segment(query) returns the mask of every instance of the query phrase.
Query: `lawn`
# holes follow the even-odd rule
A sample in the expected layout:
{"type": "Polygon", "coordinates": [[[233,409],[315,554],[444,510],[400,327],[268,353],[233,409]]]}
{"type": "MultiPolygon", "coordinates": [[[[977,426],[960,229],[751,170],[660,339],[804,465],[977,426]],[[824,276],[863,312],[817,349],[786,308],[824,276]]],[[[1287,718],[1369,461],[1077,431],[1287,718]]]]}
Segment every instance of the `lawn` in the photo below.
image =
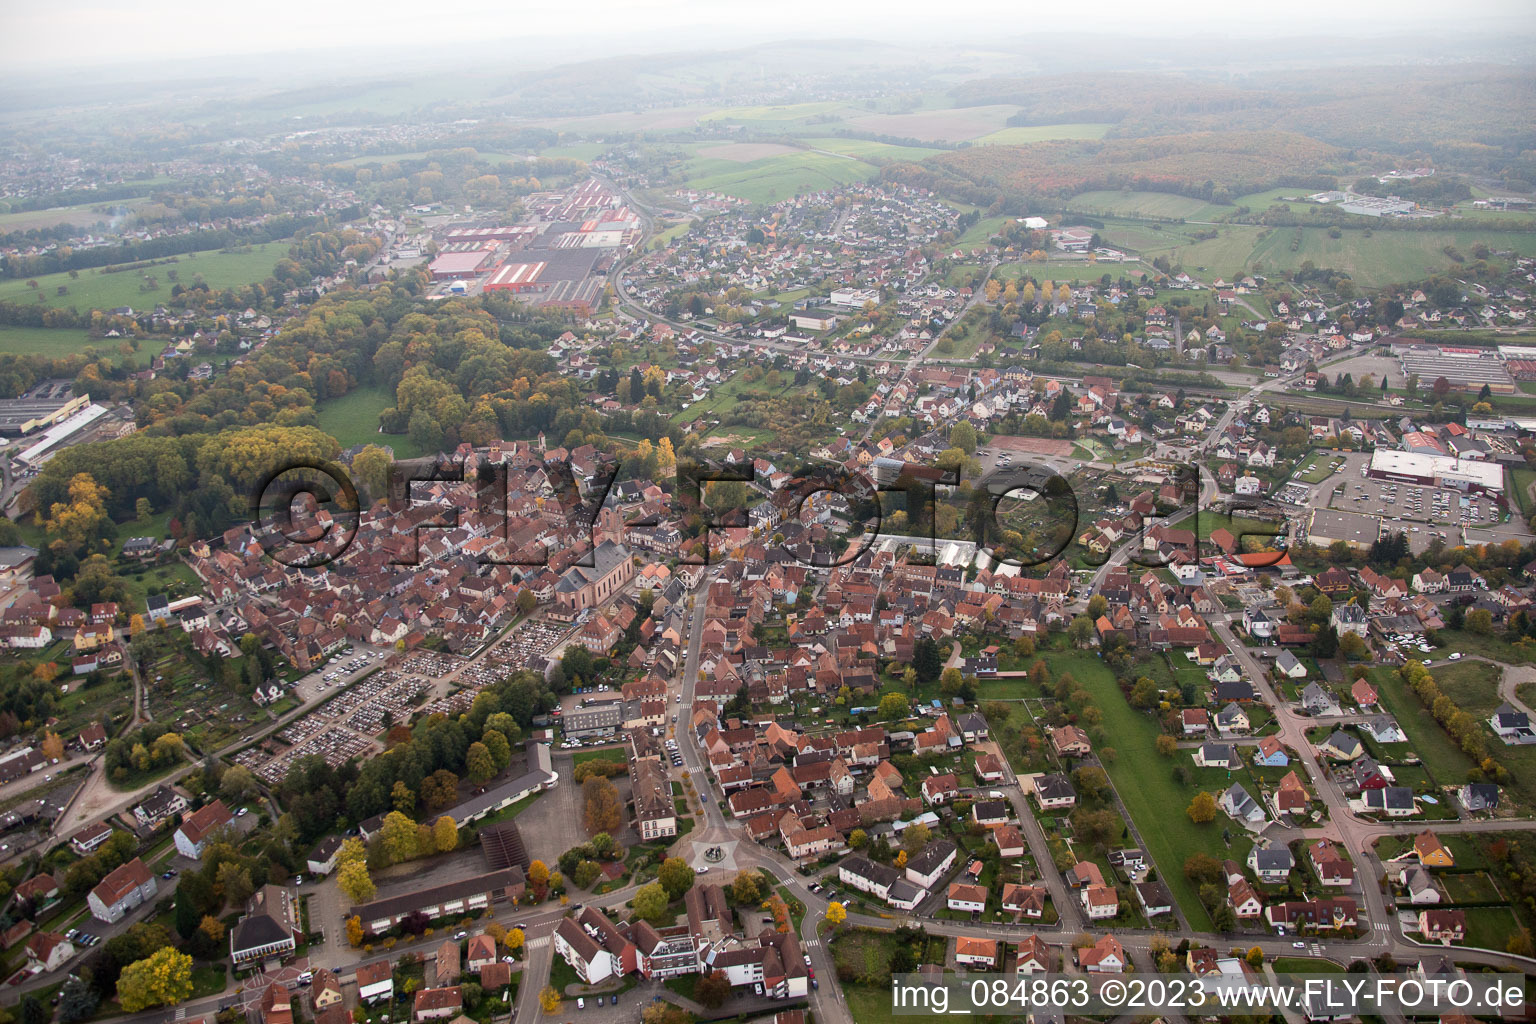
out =
{"type": "Polygon", "coordinates": [[[358,387],[342,397],[324,401],[316,408],[320,428],[333,436],[344,449],[364,443],[391,447],[397,459],[413,458],[425,454],[409,435],[389,435],[378,433],[378,414],[395,404],[395,397],[388,389],[377,386],[358,387]]]}
{"type": "Polygon", "coordinates": [[[1480,908],[1470,908],[1465,911],[1467,922],[1467,935],[1464,945],[1503,951],[1510,937],[1519,931],[1520,925],[1510,907],[1484,907],[1480,908]]]}
{"type": "MultiPolygon", "coordinates": [[[[277,261],[287,255],[288,246],[282,242],[269,242],[234,251],[206,250],[185,254],[142,270],[107,273],[95,268],[80,271],[78,278],[72,280],[66,272],[38,276],[36,293],[44,300],[39,305],[82,309],[107,309],[123,306],[138,308],[149,307],[168,301],[174,283],[168,274],[175,272],[180,283],[190,286],[199,276],[213,289],[223,289],[259,282],[270,276],[277,261]],[[156,287],[150,291],[141,288],[147,274],[155,279],[156,287]],[[57,295],[59,285],[68,289],[65,295],[57,295]]],[[[0,301],[37,302],[25,279],[0,280],[0,301]]]]}
{"type": "Polygon", "coordinates": [[[577,750],[573,756],[573,767],[589,761],[595,761],[599,760],[616,762],[622,764],[627,762],[627,756],[622,745],[602,748],[577,750]]]}
{"type": "Polygon", "coordinates": [[[1245,543],[1245,537],[1250,537],[1262,547],[1266,538],[1282,533],[1283,527],[1264,521],[1238,516],[1232,516],[1202,511],[1196,516],[1198,540],[1207,541],[1216,529],[1225,529],[1231,533],[1242,547],[1253,547],[1254,543],[1245,543]]]}
{"type": "Polygon", "coordinates": [[[1102,712],[1104,732],[1113,738],[1118,757],[1104,766],[1158,868],[1159,877],[1169,886],[1195,931],[1209,931],[1213,926],[1192,882],[1183,874],[1183,865],[1194,853],[1205,852],[1219,859],[1246,857],[1246,833],[1232,825],[1233,847],[1229,849],[1222,839],[1222,830],[1231,823],[1222,815],[1206,826],[1193,826],[1183,815],[1197,791],[1212,791],[1226,772],[1197,770],[1190,785],[1181,785],[1172,779],[1176,760],[1156,754],[1155,741],[1161,730],[1154,718],[1131,708],[1115,683],[1112,674],[1096,655],[1078,652],[1046,653],[1045,658],[1056,678],[1068,671],[1095,699],[1102,712]]]}
{"type": "Polygon", "coordinates": [[[24,327],[0,325],[0,353],[9,353],[22,355],[43,355],[56,358],[82,352],[89,346],[106,352],[123,343],[123,339],[105,339],[91,338],[84,330],[40,327],[24,327]]]}
{"type": "Polygon", "coordinates": [[[1438,877],[1445,889],[1449,902],[1454,904],[1465,903],[1486,903],[1495,902],[1503,898],[1491,876],[1483,871],[1439,873],[1438,877]]]}
{"type": "Polygon", "coordinates": [[[1345,968],[1337,962],[1323,958],[1289,956],[1276,958],[1271,964],[1276,974],[1345,974],[1345,968]]]}
{"type": "Polygon", "coordinates": [[[1317,451],[1311,454],[1296,471],[1293,478],[1309,484],[1317,484],[1334,474],[1336,466],[1342,463],[1342,459],[1330,452],[1317,451]]]}
{"type": "Polygon", "coordinates": [[[1394,670],[1383,668],[1371,669],[1371,678],[1387,711],[1392,714],[1409,737],[1410,745],[1441,786],[1463,782],[1474,765],[1444,731],[1394,670]]]}
{"type": "Polygon", "coordinates": [[[1486,717],[1502,703],[1497,690],[1502,673],[1500,667],[1481,661],[1463,661],[1458,663],[1438,665],[1432,668],[1432,674],[1442,692],[1463,709],[1479,719],[1486,717]]]}
{"type": "Polygon", "coordinates": [[[1524,468],[1512,469],[1512,482],[1511,493],[1521,509],[1522,514],[1529,514],[1536,505],[1536,500],[1532,496],[1532,485],[1536,483],[1536,470],[1524,468]]]}

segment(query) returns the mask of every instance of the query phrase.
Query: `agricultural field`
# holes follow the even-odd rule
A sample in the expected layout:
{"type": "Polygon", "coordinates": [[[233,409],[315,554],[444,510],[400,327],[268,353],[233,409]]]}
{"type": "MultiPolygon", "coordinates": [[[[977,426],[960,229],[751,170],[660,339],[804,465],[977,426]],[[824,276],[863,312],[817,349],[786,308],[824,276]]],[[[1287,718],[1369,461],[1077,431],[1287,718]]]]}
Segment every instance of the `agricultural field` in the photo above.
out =
{"type": "MultiPolygon", "coordinates": [[[[1269,271],[1298,269],[1304,261],[1345,271],[1359,284],[1370,287],[1420,279],[1454,264],[1442,248],[1449,245],[1465,254],[1479,240],[1494,249],[1511,249],[1523,255],[1536,255],[1536,233],[1490,231],[1468,228],[1422,231],[1372,231],[1368,236],[1363,228],[1344,231],[1339,239],[1330,238],[1327,228],[1272,228],[1243,224],[1217,224],[1217,238],[1195,239],[1199,225],[1155,224],[1122,216],[1108,218],[1101,233],[1108,244],[1133,250],[1146,260],[1161,255],[1202,276],[1233,278],[1260,265],[1269,271]],[[1298,239],[1295,251],[1291,247],[1293,238],[1298,239]]],[[[1165,196],[1170,210],[1195,201],[1176,196],[1165,196]]],[[[1087,193],[1083,196],[1114,196],[1118,193],[1087,193]]],[[[1156,194],[1138,193],[1138,200],[1156,194]]]]}
{"type": "Polygon", "coordinates": [[[1339,239],[1330,238],[1326,228],[1304,228],[1296,252],[1289,249],[1295,229],[1277,229],[1254,247],[1245,264],[1260,262],[1268,269],[1295,269],[1304,261],[1348,272],[1357,283],[1369,287],[1420,279],[1453,264],[1442,248],[1449,245],[1466,254],[1475,243],[1482,242],[1495,250],[1511,249],[1523,256],[1536,255],[1536,233],[1502,232],[1470,228],[1424,231],[1375,231],[1368,238],[1363,231],[1345,231],[1339,239]]]}
{"type": "Polygon", "coordinates": [[[1101,139],[1113,125],[1105,123],[1077,123],[1033,126],[1009,126],[976,139],[976,144],[1019,145],[1042,141],[1062,139],[1101,139]]]}
{"type": "MultiPolygon", "coordinates": [[[[877,114],[849,118],[849,124],[861,130],[894,137],[947,142],[958,142],[975,140],[1007,129],[1006,121],[1018,110],[1015,106],[1003,104],[981,106],[927,110],[909,113],[877,114]]],[[[1102,132],[1095,136],[1075,136],[1093,138],[1102,137],[1102,132]]]]}
{"type": "Polygon", "coordinates": [[[317,408],[319,427],[334,436],[344,449],[359,444],[373,444],[391,447],[397,459],[412,458],[425,454],[408,435],[386,435],[378,432],[378,414],[395,403],[395,396],[383,387],[370,386],[357,388],[340,398],[327,400],[317,408]]]}
{"type": "Polygon", "coordinates": [[[824,118],[829,115],[839,115],[849,109],[842,101],[817,101],[793,104],[752,106],[742,106],[717,109],[698,118],[698,123],[705,124],[719,122],[768,126],[809,123],[813,118],[824,118]]]}
{"type": "MultiPolygon", "coordinates": [[[[65,271],[38,277],[35,294],[43,299],[38,305],[81,309],[109,309],[121,306],[149,307],[169,301],[173,283],[167,272],[175,271],[179,282],[189,285],[200,276],[213,289],[231,288],[259,282],[270,276],[276,263],[287,255],[288,246],[281,242],[269,242],[236,251],[207,250],[186,254],[141,270],[106,273],[94,268],[80,271],[75,280],[65,271]],[[146,275],[156,278],[157,287],[151,291],[140,290],[146,275]],[[60,285],[67,289],[66,295],[56,293],[60,285]]],[[[0,282],[0,301],[33,303],[37,301],[26,280],[9,279],[0,282]]]]}
{"type": "Polygon", "coordinates": [[[121,339],[105,339],[91,338],[84,330],[39,327],[39,328],[0,325],[0,352],[22,355],[43,355],[51,357],[60,357],[84,351],[87,347],[95,347],[104,350],[121,343],[121,339]]]}
{"type": "Polygon", "coordinates": [[[712,149],[719,151],[720,147],[703,147],[686,167],[686,185],[691,188],[721,192],[754,203],[772,203],[800,194],[867,179],[877,171],[875,167],[858,159],[777,146],[756,146],[751,148],[775,151],[739,160],[740,149],[725,157],[705,155],[712,149]]]}
{"type": "Polygon", "coordinates": [[[800,140],[815,149],[850,156],[865,160],[919,161],[943,151],[932,148],[899,145],[863,139],[832,137],[805,137],[800,140]]]}
{"type": "Polygon", "coordinates": [[[1123,190],[1117,191],[1100,190],[1081,193],[1067,201],[1070,209],[1113,216],[1177,219],[1213,219],[1223,211],[1231,212],[1232,208],[1218,206],[1199,199],[1171,193],[1123,190]]]}

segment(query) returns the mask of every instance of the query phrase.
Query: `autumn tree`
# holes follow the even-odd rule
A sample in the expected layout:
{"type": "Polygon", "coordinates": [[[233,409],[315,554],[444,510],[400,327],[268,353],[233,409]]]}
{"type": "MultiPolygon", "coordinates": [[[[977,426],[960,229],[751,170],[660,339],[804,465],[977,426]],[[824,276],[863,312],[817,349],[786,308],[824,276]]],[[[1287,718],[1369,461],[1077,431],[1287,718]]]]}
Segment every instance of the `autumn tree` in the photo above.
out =
{"type": "Polygon", "coordinates": [[[51,505],[44,523],[44,529],[69,551],[80,552],[97,537],[110,520],[106,508],[108,493],[89,473],[79,473],[71,478],[67,488],[67,501],[56,502],[51,505]]]}
{"type": "Polygon", "coordinates": [[[428,812],[453,807],[458,801],[458,776],[446,769],[438,769],[421,781],[420,796],[428,812]]]}
{"type": "Polygon", "coordinates": [[[360,917],[354,915],[348,918],[345,925],[347,938],[350,945],[355,948],[361,946],[364,938],[364,929],[360,917]]]}
{"type": "Polygon", "coordinates": [[[369,902],[375,898],[377,890],[371,878],[365,861],[353,860],[342,864],[338,870],[338,886],[341,892],[355,905],[369,902]]]}
{"type": "Polygon", "coordinates": [[[670,899],[679,899],[694,884],[696,873],[681,857],[669,857],[663,861],[658,870],[658,880],[666,890],[670,899]]]}
{"type": "Polygon", "coordinates": [[[41,752],[43,756],[53,761],[61,760],[64,756],[64,743],[58,734],[52,731],[47,731],[41,744],[41,752]]]}
{"type": "Polygon", "coordinates": [[[846,909],[842,903],[837,901],[830,901],[825,914],[825,919],[827,923],[835,927],[844,923],[847,918],[847,914],[846,909]]]}
{"type": "Polygon", "coordinates": [[[530,863],[527,873],[527,880],[536,897],[542,899],[549,886],[550,874],[548,867],[541,860],[535,860],[530,863]]]}
{"type": "Polygon", "coordinates": [[[520,928],[514,927],[506,932],[505,936],[501,943],[510,951],[515,952],[524,946],[526,939],[524,931],[520,928]]]}
{"type": "Polygon", "coordinates": [[[419,855],[417,823],[399,811],[391,811],[385,818],[380,828],[378,841],[388,863],[399,863],[413,859],[419,855]]]}
{"type": "Polygon", "coordinates": [[[634,911],[638,916],[654,925],[664,924],[668,915],[669,899],[665,887],[659,882],[652,882],[640,888],[636,893],[633,902],[634,911]]]}
{"type": "Polygon", "coordinates": [[[1214,796],[1208,792],[1201,792],[1196,794],[1186,811],[1189,818],[1192,822],[1199,824],[1210,823],[1215,817],[1217,808],[1214,796]]]}
{"type": "Polygon", "coordinates": [[[595,775],[587,778],[583,785],[585,823],[588,833],[606,832],[613,833],[622,828],[623,812],[617,790],[607,778],[595,775]]]}
{"type": "Polygon", "coordinates": [[[477,785],[481,785],[493,778],[497,771],[496,763],[487,745],[483,742],[478,741],[470,744],[466,752],[465,764],[471,781],[477,785]]]}
{"type": "Polygon", "coordinates": [[[700,978],[694,988],[694,999],[707,1009],[714,1009],[723,1005],[731,995],[731,985],[725,970],[717,970],[700,978]]]}
{"type": "Polygon", "coordinates": [[[192,993],[192,957],[171,947],[163,947],[142,960],[136,961],[123,968],[117,982],[117,991],[121,1009],[128,1013],[136,1013],[152,1007],[174,1005],[187,999],[192,993]]]}
{"type": "Polygon", "coordinates": [[[762,899],[761,882],[761,876],[755,872],[743,871],[738,873],[731,887],[731,897],[735,903],[750,905],[758,903],[762,899]]]}
{"type": "Polygon", "coordinates": [[[1165,733],[1159,735],[1155,741],[1155,748],[1157,753],[1166,757],[1173,757],[1177,751],[1177,741],[1170,735],[1165,733]]]}
{"type": "Polygon", "coordinates": [[[539,1002],[542,1012],[547,1015],[553,1015],[559,1012],[562,1002],[561,994],[551,985],[544,985],[539,994],[539,1002]]]}
{"type": "Polygon", "coordinates": [[[438,818],[432,829],[434,847],[438,853],[451,852],[457,848],[459,839],[458,827],[452,816],[444,815],[438,818]]]}

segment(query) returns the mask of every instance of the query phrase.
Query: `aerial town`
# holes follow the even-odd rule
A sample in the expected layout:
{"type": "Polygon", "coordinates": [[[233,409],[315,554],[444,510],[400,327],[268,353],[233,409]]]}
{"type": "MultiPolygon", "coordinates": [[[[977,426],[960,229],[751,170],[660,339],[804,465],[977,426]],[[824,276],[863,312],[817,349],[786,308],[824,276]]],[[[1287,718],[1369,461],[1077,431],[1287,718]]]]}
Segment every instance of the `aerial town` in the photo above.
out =
{"type": "MultiPolygon", "coordinates": [[[[39,83],[0,122],[0,1024],[331,1024],[894,1020],[901,985],[1061,977],[1101,994],[1121,974],[1264,986],[1289,975],[1527,982],[1536,971],[1536,233],[1528,47],[1494,71],[1470,36],[1442,56],[1371,54],[1384,85],[1349,76],[1329,53],[1266,48],[1250,78],[1196,83],[1149,59],[1102,55],[1126,82],[1029,69],[1011,40],[989,55],[935,40],[949,71],[885,54],[854,70],[770,40],[639,70],[613,54],[514,75],[500,93],[420,104],[440,80],[412,67],[412,99],[368,78],[228,96],[224,113],[147,79],[59,124],[39,83]],[[1416,59],[1450,85],[1430,96],[1407,74],[1416,59]],[[1470,111],[1461,88],[1524,96],[1470,111]],[[1316,93],[1294,90],[1292,58],[1314,68],[1316,93]],[[1380,105],[1380,127],[1339,113],[1351,103],[1380,105]],[[780,82],[737,73],[760,60],[781,62],[780,82]]],[[[1313,999],[1259,1013],[1147,1007],[1144,1018],[1468,1023],[1497,1013],[1346,1009],[1313,999]]],[[[1049,1024],[1113,1013],[976,1007],[984,1018],[1049,1024]]],[[[1170,67],[1201,60],[1192,36],[1173,45],[1170,67]]]]}

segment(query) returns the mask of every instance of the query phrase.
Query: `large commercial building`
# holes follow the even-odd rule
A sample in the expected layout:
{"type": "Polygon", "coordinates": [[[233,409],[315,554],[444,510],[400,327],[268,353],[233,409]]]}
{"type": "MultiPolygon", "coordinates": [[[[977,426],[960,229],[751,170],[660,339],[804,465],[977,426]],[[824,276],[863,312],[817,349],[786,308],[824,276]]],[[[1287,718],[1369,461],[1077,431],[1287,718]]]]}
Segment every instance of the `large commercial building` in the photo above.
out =
{"type": "Polygon", "coordinates": [[[1422,485],[1456,488],[1463,491],[1486,494],[1502,500],[1505,490],[1503,465],[1484,461],[1459,458],[1427,452],[1410,452],[1377,448],[1373,453],[1366,475],[1375,478],[1422,485]]]}
{"type": "Polygon", "coordinates": [[[1375,516],[1315,507],[1308,522],[1307,539],[1310,544],[1325,548],[1337,541],[1343,541],[1352,548],[1361,549],[1369,548],[1378,539],[1380,532],[1380,519],[1375,516]]]}
{"type": "Polygon", "coordinates": [[[0,436],[19,437],[61,423],[90,404],[89,395],[74,395],[66,383],[63,387],[53,386],[49,381],[19,398],[0,400],[0,436]]]}
{"type": "Polygon", "coordinates": [[[17,456],[18,460],[32,466],[41,466],[61,450],[65,441],[90,427],[109,411],[106,407],[89,403],[86,407],[50,427],[26,449],[17,456]]]}

